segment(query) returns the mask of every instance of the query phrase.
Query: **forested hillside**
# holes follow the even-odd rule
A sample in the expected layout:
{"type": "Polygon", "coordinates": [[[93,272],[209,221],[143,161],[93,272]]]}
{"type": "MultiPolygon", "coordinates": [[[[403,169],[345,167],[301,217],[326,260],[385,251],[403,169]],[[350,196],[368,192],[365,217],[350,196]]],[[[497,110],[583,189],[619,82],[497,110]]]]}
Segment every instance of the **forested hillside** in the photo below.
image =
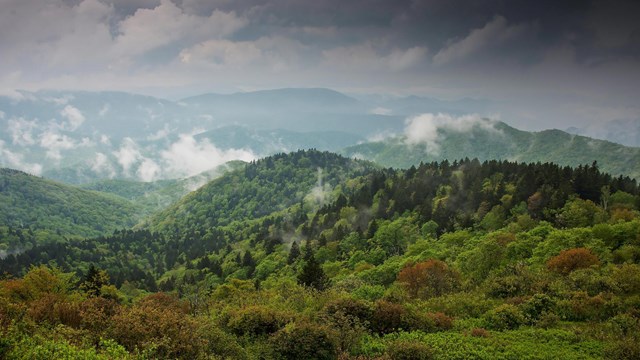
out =
{"type": "Polygon", "coordinates": [[[463,160],[425,163],[404,170],[376,168],[370,164],[316,151],[301,151],[262,159],[221,177],[158,214],[136,230],[119,231],[104,237],[37,246],[0,261],[0,269],[16,276],[0,282],[1,353],[7,358],[38,357],[48,354],[100,358],[365,359],[511,359],[515,358],[632,359],[640,356],[638,300],[640,293],[640,190],[635,179],[602,173],[595,164],[573,168],[547,164],[526,164],[503,161],[463,160]]]}
{"type": "Polygon", "coordinates": [[[629,147],[607,141],[571,134],[558,130],[547,130],[539,132],[527,132],[516,129],[502,122],[495,122],[488,120],[483,120],[465,129],[458,129],[456,124],[446,125],[433,130],[431,136],[421,137],[416,133],[417,139],[410,140],[405,137],[396,137],[377,142],[363,143],[346,148],[342,153],[347,156],[356,157],[373,161],[384,166],[406,168],[424,162],[447,160],[451,161],[467,157],[482,160],[506,160],[522,162],[551,162],[564,166],[575,166],[597,162],[601,170],[616,175],[624,175],[640,180],[640,148],[629,147]]]}
{"type": "Polygon", "coordinates": [[[290,154],[279,154],[253,162],[240,171],[231,172],[183,198],[181,201],[153,216],[148,222],[150,229],[167,233],[182,233],[196,231],[202,235],[209,229],[236,221],[258,218],[289,207],[306,199],[312,203],[322,204],[332,199],[332,190],[350,178],[364,174],[373,169],[373,165],[367,162],[348,159],[332,153],[311,150],[294,152],[290,154]]]}
{"type": "Polygon", "coordinates": [[[117,229],[130,227],[136,224],[138,220],[137,214],[139,209],[128,201],[122,198],[92,191],[83,190],[63,184],[33,176],[16,170],[6,169],[0,169],[0,226],[8,226],[14,228],[27,228],[33,231],[42,230],[58,235],[87,237],[111,233],[117,229]]]}

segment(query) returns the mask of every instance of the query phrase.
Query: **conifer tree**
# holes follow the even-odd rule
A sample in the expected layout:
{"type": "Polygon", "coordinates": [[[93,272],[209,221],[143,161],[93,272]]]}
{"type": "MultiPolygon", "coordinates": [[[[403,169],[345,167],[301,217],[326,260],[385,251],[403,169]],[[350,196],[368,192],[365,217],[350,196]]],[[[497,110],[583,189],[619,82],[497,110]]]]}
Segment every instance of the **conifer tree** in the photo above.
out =
{"type": "Polygon", "coordinates": [[[287,262],[290,265],[294,263],[299,257],[301,255],[299,247],[299,246],[295,240],[291,246],[287,262]]]}
{"type": "Polygon", "coordinates": [[[320,291],[324,290],[328,284],[328,280],[325,274],[320,265],[317,261],[309,244],[307,244],[304,257],[305,263],[303,267],[301,272],[298,277],[298,283],[305,286],[313,288],[320,291]]]}

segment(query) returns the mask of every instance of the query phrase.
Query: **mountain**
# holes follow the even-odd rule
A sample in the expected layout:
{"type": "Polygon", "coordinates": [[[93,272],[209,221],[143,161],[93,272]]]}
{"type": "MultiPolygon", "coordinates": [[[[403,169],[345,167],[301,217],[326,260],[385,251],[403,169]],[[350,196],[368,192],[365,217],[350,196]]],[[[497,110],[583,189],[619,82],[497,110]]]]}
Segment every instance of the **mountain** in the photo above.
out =
{"type": "Polygon", "coordinates": [[[581,164],[590,164],[597,160],[599,168],[614,175],[626,175],[640,180],[640,148],[627,147],[614,143],[571,134],[558,130],[547,130],[539,132],[529,132],[518,130],[502,122],[495,122],[488,120],[482,120],[472,126],[460,129],[450,124],[442,124],[431,131],[430,136],[421,138],[419,134],[390,138],[382,141],[365,143],[348,147],[341,152],[345,155],[373,161],[384,166],[406,168],[424,162],[447,160],[451,161],[467,158],[477,158],[482,161],[496,159],[524,162],[552,162],[565,166],[577,166],[581,164]]]}
{"type": "MultiPolygon", "coordinates": [[[[636,181],[603,173],[595,166],[563,167],[553,164],[469,160],[425,163],[405,170],[382,168],[327,152],[301,151],[268,157],[223,175],[152,218],[141,227],[94,238],[38,243],[34,232],[0,227],[1,241],[20,239],[34,245],[0,258],[0,271],[16,276],[0,280],[0,313],[10,335],[1,337],[5,358],[47,358],[65,356],[73,358],[196,358],[265,359],[360,358],[559,358],[568,359],[632,358],[638,348],[636,313],[640,274],[638,236],[640,229],[640,189],[636,181]]],[[[136,191],[119,192],[136,197],[136,191]]]]}
{"type": "Polygon", "coordinates": [[[231,160],[250,160],[276,153],[311,148],[334,151],[359,142],[374,134],[400,131],[404,125],[402,116],[369,113],[370,105],[338,92],[327,89],[280,89],[224,95],[209,94],[173,101],[123,92],[42,91],[35,92],[21,91],[19,97],[0,97],[0,166],[20,169],[52,179],[73,184],[83,184],[106,178],[149,182],[156,180],[188,177],[231,160]]]}
{"type": "Polygon", "coordinates": [[[130,227],[137,223],[140,209],[123,198],[97,192],[79,189],[63,184],[33,176],[17,170],[2,168],[0,172],[0,226],[7,226],[15,228],[28,228],[34,230],[45,230],[55,234],[67,236],[81,236],[88,237],[111,233],[115,230],[130,227]]]}
{"type": "Polygon", "coordinates": [[[568,128],[566,132],[606,140],[633,147],[640,147],[640,119],[617,119],[615,120],[591,124],[582,128],[574,127],[568,128]]]}
{"type": "Polygon", "coordinates": [[[337,151],[345,147],[365,141],[364,137],[352,133],[337,131],[296,132],[282,129],[264,130],[259,130],[241,126],[227,126],[197,134],[193,137],[198,141],[206,140],[222,149],[246,149],[256,154],[274,154],[280,152],[291,152],[303,149],[316,149],[322,151],[337,151]]]}
{"type": "Polygon", "coordinates": [[[79,188],[105,193],[112,194],[129,200],[134,204],[142,209],[143,214],[148,215],[163,209],[182,198],[185,195],[195,190],[214,179],[221,176],[226,172],[236,170],[244,167],[246,163],[239,161],[231,161],[210,170],[184,179],[161,180],[150,182],[142,182],[129,180],[107,179],[85,184],[79,185],[79,188]]]}
{"type": "Polygon", "coordinates": [[[337,131],[350,133],[362,136],[388,131],[397,131],[403,127],[403,118],[395,115],[378,115],[369,113],[370,105],[338,92],[332,90],[319,88],[290,88],[223,95],[219,94],[207,94],[184,99],[179,102],[197,113],[212,117],[222,124],[239,124],[262,130],[271,130],[280,128],[298,132],[316,132],[337,131]]]}
{"type": "Polygon", "coordinates": [[[347,179],[364,174],[374,167],[369,162],[348,159],[332,153],[313,150],[303,150],[288,154],[278,154],[250,163],[244,168],[225,174],[186,196],[178,202],[151,217],[143,226],[155,231],[174,233],[192,231],[196,230],[203,235],[208,229],[248,219],[254,219],[274,213],[306,200],[317,205],[321,205],[333,198],[333,189],[347,179]]]}

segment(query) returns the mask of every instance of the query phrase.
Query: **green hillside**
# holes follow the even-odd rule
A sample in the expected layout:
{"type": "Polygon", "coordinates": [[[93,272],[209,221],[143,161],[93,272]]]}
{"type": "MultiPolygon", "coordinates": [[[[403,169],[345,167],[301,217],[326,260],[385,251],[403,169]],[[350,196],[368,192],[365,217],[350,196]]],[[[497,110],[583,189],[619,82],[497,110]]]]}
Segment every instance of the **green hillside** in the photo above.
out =
{"type": "MultiPolygon", "coordinates": [[[[302,151],[262,159],[218,178],[149,220],[145,229],[117,231],[107,236],[36,245],[0,258],[0,271],[17,276],[0,282],[0,354],[7,358],[48,358],[141,359],[151,358],[308,359],[551,359],[634,359],[640,352],[638,310],[640,288],[640,189],[634,179],[610,176],[592,165],[573,168],[555,165],[473,160],[430,162],[404,170],[379,168],[330,153],[302,151]]],[[[2,236],[23,237],[28,244],[35,235],[22,229],[0,230],[2,236]]]]}
{"type": "Polygon", "coordinates": [[[490,126],[476,126],[468,131],[459,131],[439,129],[435,146],[429,147],[423,143],[408,144],[406,137],[391,138],[384,141],[365,143],[349,147],[342,151],[345,156],[357,157],[373,161],[384,166],[405,168],[424,162],[447,160],[451,161],[467,158],[477,158],[482,161],[487,160],[506,160],[522,162],[551,162],[564,166],[576,166],[597,162],[600,169],[614,175],[626,175],[640,180],[640,148],[628,147],[614,143],[571,134],[558,130],[547,130],[540,132],[529,132],[518,130],[501,122],[491,123],[487,120],[490,126]]]}
{"type": "Polygon", "coordinates": [[[5,169],[0,169],[0,225],[15,227],[24,227],[36,230],[47,230],[54,233],[70,236],[96,236],[113,232],[114,230],[133,226],[138,220],[137,216],[139,209],[127,200],[119,197],[81,189],[26,174],[17,170],[5,169]]]}
{"type": "Polygon", "coordinates": [[[313,150],[304,150],[288,154],[278,154],[250,163],[244,168],[228,173],[186,196],[177,203],[151,217],[145,225],[154,231],[169,232],[178,232],[188,230],[196,230],[203,234],[212,227],[226,225],[232,222],[261,217],[286,208],[307,198],[314,199],[320,204],[331,199],[333,189],[347,179],[363,174],[373,168],[370,163],[348,159],[332,153],[313,150]]]}

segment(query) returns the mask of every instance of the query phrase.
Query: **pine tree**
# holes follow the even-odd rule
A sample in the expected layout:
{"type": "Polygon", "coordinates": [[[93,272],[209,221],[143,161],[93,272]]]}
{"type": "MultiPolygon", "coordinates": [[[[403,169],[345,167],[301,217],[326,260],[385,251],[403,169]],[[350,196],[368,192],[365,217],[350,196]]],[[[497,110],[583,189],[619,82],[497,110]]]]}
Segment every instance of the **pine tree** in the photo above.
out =
{"type": "Polygon", "coordinates": [[[291,247],[288,258],[287,263],[290,265],[294,263],[299,257],[301,253],[298,245],[297,242],[294,241],[291,247]]]}
{"type": "Polygon", "coordinates": [[[97,297],[101,295],[101,289],[103,285],[110,285],[109,275],[103,270],[99,270],[92,264],[91,264],[83,281],[80,285],[80,288],[84,291],[91,297],[97,297]]]}
{"type": "Polygon", "coordinates": [[[243,267],[247,267],[248,271],[247,275],[250,277],[252,276],[254,271],[255,271],[255,267],[256,263],[251,254],[250,251],[246,251],[243,257],[242,264],[243,267]]]}
{"type": "Polygon", "coordinates": [[[305,286],[313,288],[320,291],[324,290],[328,284],[328,280],[325,274],[320,265],[315,258],[311,247],[307,244],[304,257],[305,263],[301,272],[298,277],[298,283],[305,286]]]}

